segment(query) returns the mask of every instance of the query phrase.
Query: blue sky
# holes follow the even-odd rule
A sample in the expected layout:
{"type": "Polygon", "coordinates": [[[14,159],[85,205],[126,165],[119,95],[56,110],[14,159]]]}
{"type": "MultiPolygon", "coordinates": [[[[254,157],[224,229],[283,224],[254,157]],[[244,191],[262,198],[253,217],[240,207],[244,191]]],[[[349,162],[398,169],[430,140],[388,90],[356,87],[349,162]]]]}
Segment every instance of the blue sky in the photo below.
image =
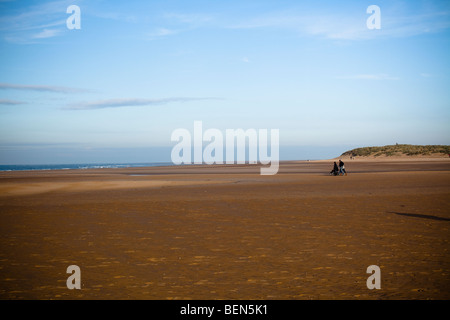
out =
{"type": "Polygon", "coordinates": [[[0,0],[0,164],[103,162],[137,162],[170,161],[171,133],[178,128],[193,129],[194,120],[202,120],[204,128],[233,129],[280,129],[280,157],[286,159],[329,158],[355,147],[398,143],[421,144],[450,144],[450,61],[450,2],[446,1],[191,1],[101,1],[97,0],[41,1],[0,0]],[[367,7],[374,4],[381,8],[381,30],[371,30],[366,27],[367,7]],[[66,8],[75,4],[81,9],[81,30],[68,30],[66,8]]]}

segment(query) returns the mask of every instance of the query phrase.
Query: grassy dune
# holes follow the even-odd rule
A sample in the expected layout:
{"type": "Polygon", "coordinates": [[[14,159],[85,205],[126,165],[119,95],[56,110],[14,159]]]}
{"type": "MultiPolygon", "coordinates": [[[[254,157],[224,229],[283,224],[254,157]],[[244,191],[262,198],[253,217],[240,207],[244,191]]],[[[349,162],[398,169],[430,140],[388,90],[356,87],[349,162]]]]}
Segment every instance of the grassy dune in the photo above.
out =
{"type": "Polygon", "coordinates": [[[375,147],[366,147],[358,148],[344,152],[341,156],[357,157],[356,156],[364,157],[395,156],[419,156],[442,155],[446,155],[450,154],[450,146],[446,145],[417,145],[399,144],[394,145],[390,145],[375,147]]]}

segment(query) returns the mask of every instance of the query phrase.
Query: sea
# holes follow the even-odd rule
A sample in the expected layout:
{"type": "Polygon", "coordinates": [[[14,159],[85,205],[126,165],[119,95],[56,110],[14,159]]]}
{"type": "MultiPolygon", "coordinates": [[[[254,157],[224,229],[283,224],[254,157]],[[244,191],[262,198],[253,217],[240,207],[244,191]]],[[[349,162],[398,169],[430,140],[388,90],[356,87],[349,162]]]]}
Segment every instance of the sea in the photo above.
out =
{"type": "Polygon", "coordinates": [[[82,164],[50,164],[28,165],[0,165],[0,171],[13,171],[36,170],[72,170],[79,169],[77,170],[89,169],[112,168],[124,168],[143,167],[166,166],[170,166],[174,165],[173,163],[163,162],[156,162],[154,163],[126,163],[122,164],[108,163],[82,164]]]}

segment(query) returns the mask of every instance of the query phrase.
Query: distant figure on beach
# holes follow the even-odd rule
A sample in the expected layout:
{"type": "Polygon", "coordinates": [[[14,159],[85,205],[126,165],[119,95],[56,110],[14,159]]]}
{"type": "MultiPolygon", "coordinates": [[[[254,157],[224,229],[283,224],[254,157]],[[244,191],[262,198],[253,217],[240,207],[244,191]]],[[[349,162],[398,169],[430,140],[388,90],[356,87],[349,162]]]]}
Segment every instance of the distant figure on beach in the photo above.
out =
{"type": "Polygon", "coordinates": [[[334,162],[334,164],[333,168],[330,173],[330,175],[334,175],[335,176],[339,174],[339,171],[338,166],[336,162],[334,162]]]}
{"type": "Polygon", "coordinates": [[[341,160],[339,160],[339,176],[342,172],[343,176],[345,173],[345,177],[347,174],[344,166],[344,162],[341,160]]]}

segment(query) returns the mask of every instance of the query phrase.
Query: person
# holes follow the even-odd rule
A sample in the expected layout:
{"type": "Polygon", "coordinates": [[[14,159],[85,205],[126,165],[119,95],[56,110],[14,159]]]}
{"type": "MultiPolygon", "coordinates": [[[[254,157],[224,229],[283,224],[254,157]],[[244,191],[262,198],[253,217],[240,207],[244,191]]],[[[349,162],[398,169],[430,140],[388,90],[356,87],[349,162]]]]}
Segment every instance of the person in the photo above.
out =
{"type": "Polygon", "coordinates": [[[330,172],[330,176],[331,174],[335,176],[338,175],[339,171],[338,167],[336,162],[334,162],[334,165],[332,171],[330,172]]]}
{"type": "Polygon", "coordinates": [[[341,160],[339,160],[339,176],[342,172],[343,176],[345,173],[345,177],[347,174],[344,166],[344,162],[341,160]]]}

